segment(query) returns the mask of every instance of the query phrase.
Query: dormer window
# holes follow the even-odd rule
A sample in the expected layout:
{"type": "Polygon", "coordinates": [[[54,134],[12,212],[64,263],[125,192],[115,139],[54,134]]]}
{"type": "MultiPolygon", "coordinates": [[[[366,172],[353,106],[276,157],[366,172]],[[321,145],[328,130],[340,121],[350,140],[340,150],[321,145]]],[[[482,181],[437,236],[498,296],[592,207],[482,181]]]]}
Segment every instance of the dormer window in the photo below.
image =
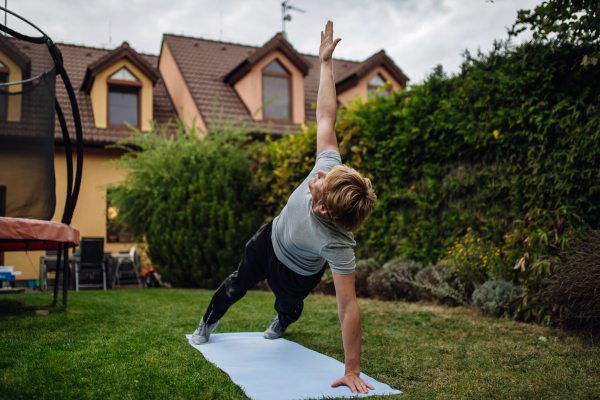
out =
{"type": "Polygon", "coordinates": [[[291,99],[291,73],[283,67],[279,61],[275,59],[262,70],[263,104],[265,104],[263,111],[264,119],[268,119],[290,121],[292,118],[291,112],[292,108],[291,99]]]}
{"type": "MultiPolygon", "coordinates": [[[[8,111],[8,100],[6,95],[0,93],[0,121],[5,121],[7,117],[8,111]]],[[[9,69],[0,60],[0,83],[7,83],[8,81],[9,69]]],[[[7,87],[0,87],[7,92],[7,87]]]]}
{"type": "Polygon", "coordinates": [[[140,102],[139,100],[142,84],[127,68],[123,67],[107,78],[108,90],[108,125],[111,127],[124,127],[128,124],[139,128],[140,102]]]}
{"type": "Polygon", "coordinates": [[[380,89],[385,85],[386,81],[382,77],[380,74],[377,74],[371,78],[368,83],[368,89],[367,89],[369,97],[377,96],[388,97],[390,94],[388,89],[380,89]]]}

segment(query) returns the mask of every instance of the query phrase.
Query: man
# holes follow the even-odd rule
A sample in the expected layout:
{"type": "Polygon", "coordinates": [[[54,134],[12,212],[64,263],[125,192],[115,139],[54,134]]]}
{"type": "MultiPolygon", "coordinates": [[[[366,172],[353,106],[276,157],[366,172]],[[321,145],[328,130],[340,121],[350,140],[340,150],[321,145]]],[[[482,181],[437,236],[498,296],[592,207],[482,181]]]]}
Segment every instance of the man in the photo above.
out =
{"type": "Polygon", "coordinates": [[[327,260],[333,273],[339,316],[341,322],[345,355],[345,376],[332,383],[333,388],[344,384],[354,392],[367,393],[372,386],[360,378],[360,359],[362,334],[360,320],[360,311],[355,294],[355,258],[353,248],[356,244],[351,232],[359,228],[369,215],[377,199],[369,180],[351,168],[342,165],[334,129],[336,119],[337,105],[332,66],[332,54],[340,39],[333,40],[333,24],[329,21],[321,35],[319,54],[321,69],[317,106],[317,157],[314,169],[290,197],[287,204],[278,217],[261,228],[247,244],[243,258],[237,270],[224,281],[215,293],[192,338],[194,344],[206,344],[212,332],[229,307],[244,296],[248,290],[266,278],[276,298],[275,307],[277,314],[264,334],[266,339],[275,339],[283,336],[287,328],[300,317],[303,307],[303,301],[321,280],[327,260]]]}

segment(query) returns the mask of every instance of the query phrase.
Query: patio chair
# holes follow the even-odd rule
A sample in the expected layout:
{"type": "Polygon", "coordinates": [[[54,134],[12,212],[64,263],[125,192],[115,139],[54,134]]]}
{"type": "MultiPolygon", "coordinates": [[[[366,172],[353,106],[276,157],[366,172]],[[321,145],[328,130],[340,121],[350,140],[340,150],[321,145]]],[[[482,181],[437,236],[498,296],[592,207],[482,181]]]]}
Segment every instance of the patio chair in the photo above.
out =
{"type": "MultiPolygon", "coordinates": [[[[141,287],[143,286],[140,271],[140,266],[139,257],[136,250],[133,245],[128,253],[130,257],[121,261],[117,264],[117,269],[115,275],[116,284],[119,286],[124,283],[126,284],[130,284],[134,283],[141,287]]],[[[122,253],[126,253],[128,252],[120,252],[122,253]]]]}
{"type": "MultiPolygon", "coordinates": [[[[51,257],[58,257],[58,250],[46,250],[45,257],[40,257],[40,280],[40,287],[42,291],[46,291],[48,286],[48,272],[53,272],[56,274],[57,261],[51,261],[46,258],[51,257]]],[[[73,263],[69,262],[69,280],[68,284],[70,288],[73,288],[72,269],[72,264],[73,263]]],[[[62,282],[58,282],[60,288],[62,282]]],[[[51,280],[54,282],[54,279],[51,280]]]]}
{"type": "Polygon", "coordinates": [[[81,252],[80,261],[76,263],[76,291],[79,291],[79,287],[102,286],[106,291],[106,268],[104,260],[104,237],[94,238],[85,238],[85,237],[81,239],[80,244],[81,252]],[[89,275],[89,281],[93,281],[96,275],[100,274],[102,278],[102,284],[96,283],[80,284],[80,273],[85,273],[89,275]]]}
{"type": "Polygon", "coordinates": [[[34,37],[24,35],[0,24],[0,30],[7,36],[0,36],[0,46],[4,54],[11,59],[20,71],[21,81],[0,82],[0,95],[5,108],[0,123],[0,191],[2,210],[0,217],[0,251],[58,250],[53,306],[57,304],[61,265],[63,266],[63,307],[67,308],[67,299],[69,275],[68,260],[68,249],[79,245],[79,231],[70,225],[77,201],[82,177],[83,157],[82,125],[74,90],[62,62],[62,56],[58,48],[41,29],[12,11],[0,6],[1,10],[21,20],[43,35],[34,37]],[[67,193],[61,222],[50,222],[56,209],[54,154],[55,112],[61,128],[67,167],[67,193]],[[77,165],[74,177],[71,142],[65,117],[55,95],[56,75],[60,75],[69,97],[72,113],[68,115],[70,125],[74,126],[77,145],[77,165]],[[19,48],[28,46],[40,56],[34,64],[19,48]]]}

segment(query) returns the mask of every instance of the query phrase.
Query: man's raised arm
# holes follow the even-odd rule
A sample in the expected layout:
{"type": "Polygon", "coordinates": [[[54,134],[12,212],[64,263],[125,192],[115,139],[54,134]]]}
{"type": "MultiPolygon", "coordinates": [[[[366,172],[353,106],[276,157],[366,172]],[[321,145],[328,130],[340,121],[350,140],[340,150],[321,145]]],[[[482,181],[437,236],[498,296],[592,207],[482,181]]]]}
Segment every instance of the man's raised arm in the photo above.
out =
{"type": "Polygon", "coordinates": [[[317,154],[324,150],[331,149],[335,150],[339,152],[335,131],[335,127],[337,107],[337,102],[332,65],[333,63],[332,58],[333,52],[341,39],[337,39],[333,42],[333,23],[329,20],[326,25],[325,30],[321,32],[321,42],[319,52],[319,58],[321,66],[320,79],[318,94],[316,115],[317,121],[317,154]]]}

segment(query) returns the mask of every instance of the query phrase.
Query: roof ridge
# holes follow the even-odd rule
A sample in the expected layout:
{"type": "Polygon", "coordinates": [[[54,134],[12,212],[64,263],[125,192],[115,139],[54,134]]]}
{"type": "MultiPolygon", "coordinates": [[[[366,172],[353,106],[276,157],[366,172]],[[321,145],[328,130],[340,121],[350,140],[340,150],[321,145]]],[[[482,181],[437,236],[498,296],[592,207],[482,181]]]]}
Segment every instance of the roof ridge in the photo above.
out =
{"type": "MultiPolygon", "coordinates": [[[[81,48],[86,49],[88,49],[106,51],[110,52],[118,49],[121,46],[118,46],[113,49],[97,47],[90,46],[86,45],[82,45],[67,43],[59,42],[55,42],[56,45],[81,48]]],[[[156,54],[144,53],[135,51],[140,55],[147,56],[158,57],[158,55],[156,54]]],[[[133,49],[131,46],[130,47],[133,49]]]]}
{"type": "MultiPolygon", "coordinates": [[[[361,63],[365,60],[361,61],[351,60],[340,58],[333,58],[333,60],[337,61],[348,62],[357,63],[361,63]]],[[[309,54],[305,53],[298,52],[300,55],[305,56],[313,57],[318,58],[318,55],[309,54]]]]}
{"type": "Polygon", "coordinates": [[[232,45],[236,46],[245,47],[249,47],[255,49],[261,48],[263,46],[257,46],[238,43],[229,42],[210,39],[202,38],[191,36],[179,35],[171,33],[163,33],[163,36],[170,36],[194,40],[198,40],[208,42],[209,42],[232,45]]]}

